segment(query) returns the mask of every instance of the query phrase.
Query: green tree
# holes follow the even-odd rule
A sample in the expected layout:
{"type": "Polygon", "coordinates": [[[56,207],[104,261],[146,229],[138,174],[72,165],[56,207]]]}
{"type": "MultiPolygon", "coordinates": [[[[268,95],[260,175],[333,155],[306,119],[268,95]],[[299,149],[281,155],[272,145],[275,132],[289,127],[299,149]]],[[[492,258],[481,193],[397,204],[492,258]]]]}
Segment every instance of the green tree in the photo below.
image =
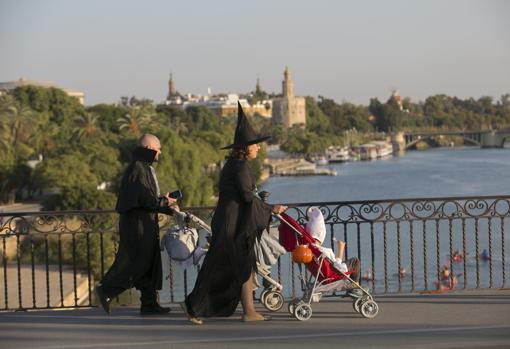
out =
{"type": "Polygon", "coordinates": [[[70,151],[59,156],[47,159],[38,165],[35,170],[35,179],[37,187],[43,189],[52,189],[66,187],[79,187],[85,185],[90,185],[95,187],[99,184],[99,180],[92,172],[89,163],[89,159],[87,155],[77,151],[70,151]]]}
{"type": "Polygon", "coordinates": [[[140,106],[136,105],[129,108],[128,113],[127,113],[117,120],[119,124],[119,130],[125,130],[133,135],[138,136],[142,133],[141,132],[151,126],[152,120],[155,116],[155,112],[152,106],[140,106]]]}
{"type": "Polygon", "coordinates": [[[76,125],[73,131],[73,133],[78,141],[84,138],[87,139],[94,138],[92,137],[96,136],[99,130],[97,124],[98,116],[93,114],[89,112],[85,112],[83,115],[80,115],[75,118],[76,125]]]}

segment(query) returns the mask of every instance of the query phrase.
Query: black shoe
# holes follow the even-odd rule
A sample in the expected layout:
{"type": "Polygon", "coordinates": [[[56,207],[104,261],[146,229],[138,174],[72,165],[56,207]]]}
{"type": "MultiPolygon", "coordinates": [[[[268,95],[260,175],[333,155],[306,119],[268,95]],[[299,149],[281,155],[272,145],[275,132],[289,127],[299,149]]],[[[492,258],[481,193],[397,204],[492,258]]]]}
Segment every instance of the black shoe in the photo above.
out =
{"type": "Polygon", "coordinates": [[[170,312],[170,308],[168,307],[162,307],[158,304],[154,304],[156,305],[142,305],[140,309],[140,314],[143,315],[159,315],[166,314],[170,312]]]}
{"type": "Polygon", "coordinates": [[[103,286],[97,286],[96,289],[96,293],[99,301],[101,305],[105,312],[109,315],[111,314],[110,301],[110,300],[106,295],[102,287],[103,286]]]}

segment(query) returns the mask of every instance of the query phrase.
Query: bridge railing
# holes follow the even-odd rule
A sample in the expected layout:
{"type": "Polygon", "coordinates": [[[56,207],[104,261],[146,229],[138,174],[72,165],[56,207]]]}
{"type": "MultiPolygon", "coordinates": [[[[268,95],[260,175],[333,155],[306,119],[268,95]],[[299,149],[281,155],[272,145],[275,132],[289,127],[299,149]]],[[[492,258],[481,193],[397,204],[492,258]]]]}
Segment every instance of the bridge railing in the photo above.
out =
{"type": "MultiPolygon", "coordinates": [[[[507,274],[510,258],[508,254],[510,215],[510,196],[492,196],[486,197],[422,198],[344,202],[327,202],[290,204],[289,214],[304,225],[307,211],[310,206],[319,206],[324,215],[328,232],[325,245],[335,250],[337,240],[346,241],[345,260],[355,256],[361,259],[362,284],[376,294],[445,291],[452,289],[475,289],[508,287],[507,274]]],[[[113,211],[62,211],[52,212],[0,213],[0,240],[2,263],[0,274],[0,310],[69,308],[95,305],[94,287],[112,263],[118,244],[118,215],[113,211]]],[[[183,299],[193,286],[197,268],[183,269],[165,256],[164,261],[164,286],[159,296],[162,302],[175,302],[183,299]]],[[[298,276],[300,272],[298,266],[291,262],[290,254],[284,254],[272,269],[272,277],[283,285],[285,297],[294,297],[301,292],[298,276]]],[[[186,209],[207,221],[212,215],[212,206],[186,209]]],[[[121,304],[136,303],[135,292],[126,292],[117,301],[121,304]]],[[[171,217],[160,215],[160,225],[163,231],[174,223],[171,217]]]]}

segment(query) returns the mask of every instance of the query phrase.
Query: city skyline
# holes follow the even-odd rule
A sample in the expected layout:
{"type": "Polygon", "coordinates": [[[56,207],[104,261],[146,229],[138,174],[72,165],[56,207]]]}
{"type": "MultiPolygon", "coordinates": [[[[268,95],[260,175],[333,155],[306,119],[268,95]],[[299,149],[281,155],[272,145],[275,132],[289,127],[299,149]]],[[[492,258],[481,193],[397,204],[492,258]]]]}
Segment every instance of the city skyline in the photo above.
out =
{"type": "Polygon", "coordinates": [[[135,96],[161,102],[166,98],[170,71],[180,93],[207,94],[209,88],[215,93],[246,93],[254,90],[258,77],[264,91],[280,93],[284,70],[287,65],[294,76],[296,96],[318,96],[367,105],[373,96],[385,101],[395,88],[415,102],[440,93],[462,98],[490,96],[497,100],[502,94],[510,93],[510,44],[510,3],[503,1],[463,1],[410,3],[400,0],[381,3],[374,1],[359,3],[323,1],[311,3],[280,1],[273,3],[268,1],[248,2],[238,6],[234,1],[220,1],[189,4],[181,2],[155,1],[140,3],[132,1],[94,1],[71,3],[59,0],[40,2],[7,0],[0,3],[0,49],[3,54],[0,70],[0,81],[17,80],[22,77],[31,80],[49,80],[59,85],[83,91],[86,105],[117,102],[121,96],[135,96]]]}

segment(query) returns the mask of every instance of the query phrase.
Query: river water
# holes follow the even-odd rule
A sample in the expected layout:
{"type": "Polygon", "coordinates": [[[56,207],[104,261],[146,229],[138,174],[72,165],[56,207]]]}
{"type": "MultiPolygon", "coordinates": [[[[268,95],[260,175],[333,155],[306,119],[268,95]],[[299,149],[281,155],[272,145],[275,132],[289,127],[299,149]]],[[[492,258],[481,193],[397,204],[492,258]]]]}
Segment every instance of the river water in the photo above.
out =
{"type": "Polygon", "coordinates": [[[400,156],[380,160],[351,162],[329,166],[337,171],[337,176],[283,177],[270,177],[260,188],[271,192],[270,201],[288,203],[368,200],[457,196],[465,196],[510,195],[510,149],[485,149],[466,147],[464,148],[438,148],[422,151],[409,151],[400,156]]]}
{"type": "MultiPolygon", "coordinates": [[[[270,191],[269,203],[296,203],[379,200],[411,198],[452,197],[510,195],[510,149],[482,149],[471,147],[459,148],[439,148],[421,151],[410,151],[402,155],[380,160],[353,162],[329,165],[337,171],[337,176],[271,177],[258,189],[270,191]]],[[[330,246],[337,238],[347,240],[346,256],[359,256],[362,261],[362,274],[374,268],[375,282],[363,283],[377,293],[386,292],[411,291],[414,283],[415,290],[434,289],[439,267],[449,263],[451,250],[462,249],[462,221],[456,220],[449,226],[446,219],[435,226],[435,221],[421,222],[404,222],[399,227],[401,238],[397,243],[397,224],[375,224],[372,230],[366,222],[358,227],[354,224],[346,228],[340,225],[330,226],[335,239],[327,239],[325,245],[330,246]],[[399,265],[408,271],[408,275],[402,278],[398,276],[399,265]],[[410,257],[411,244],[415,251],[414,258],[410,257]],[[425,243],[429,251],[429,256],[423,253],[425,243]],[[375,246],[373,256],[370,247],[371,242],[375,246]],[[414,271],[413,277],[409,277],[411,266],[414,271]],[[439,240],[439,254],[436,246],[439,240]],[[452,233],[449,241],[448,230],[452,233]],[[442,233],[436,235],[438,229],[442,233]]],[[[470,220],[465,226],[467,263],[452,264],[453,273],[459,276],[459,286],[469,288],[502,286],[503,264],[507,273],[510,268],[508,255],[502,264],[503,253],[501,240],[505,240],[506,252],[510,244],[510,234],[501,232],[501,220],[490,221],[481,219],[477,226],[470,220]],[[475,230],[478,234],[479,251],[489,246],[489,231],[492,231],[492,263],[483,263],[476,260],[475,230]],[[489,277],[491,266],[493,276],[489,277]]],[[[297,266],[290,264],[290,253],[281,257],[280,275],[286,298],[300,292],[297,266]]],[[[196,271],[188,268],[185,279],[182,268],[172,265],[173,300],[179,300],[193,287],[196,271]]],[[[164,300],[170,300],[169,283],[165,282],[164,289],[159,296],[164,300]]],[[[504,232],[510,228],[510,220],[504,218],[504,232]]],[[[273,268],[273,278],[278,276],[277,268],[273,268]]],[[[168,275],[168,265],[164,265],[164,273],[168,275]]]]}

